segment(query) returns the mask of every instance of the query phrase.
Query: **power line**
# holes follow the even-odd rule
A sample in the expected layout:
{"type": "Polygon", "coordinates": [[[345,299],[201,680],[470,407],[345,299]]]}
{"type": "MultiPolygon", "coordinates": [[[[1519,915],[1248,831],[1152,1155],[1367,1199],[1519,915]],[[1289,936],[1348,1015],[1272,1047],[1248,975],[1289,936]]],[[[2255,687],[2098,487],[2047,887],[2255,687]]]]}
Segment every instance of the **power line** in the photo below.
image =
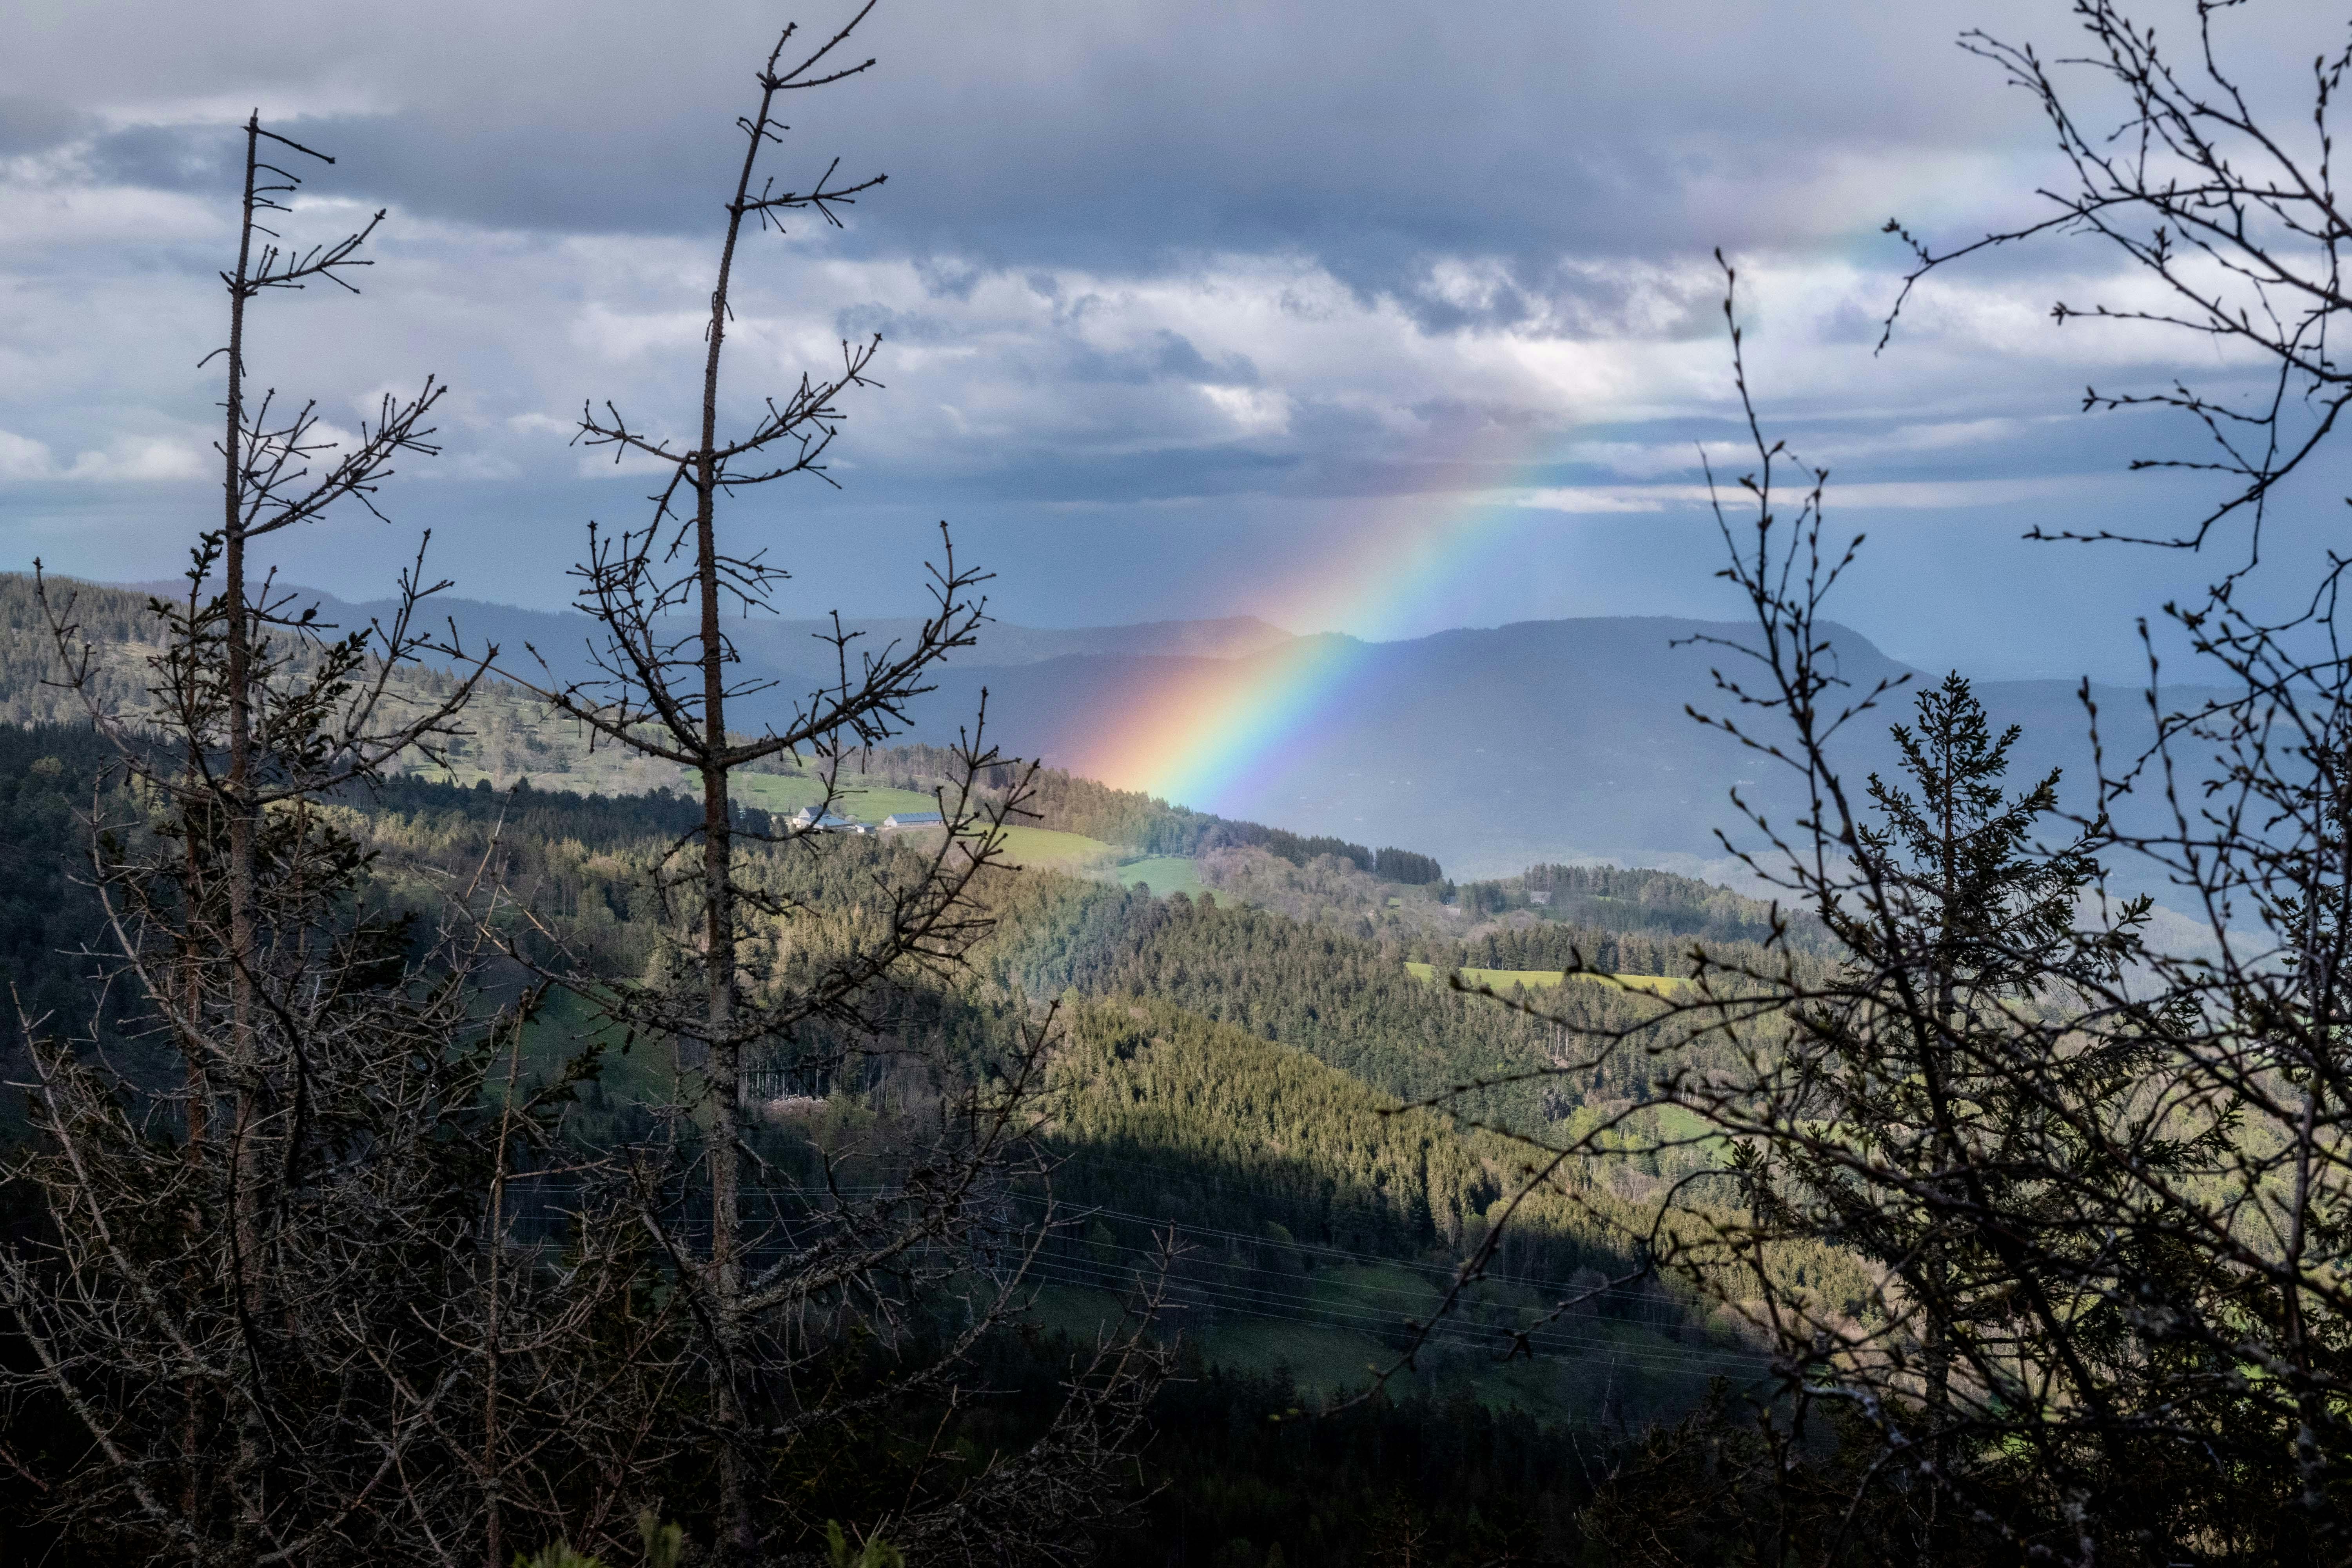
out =
{"type": "MultiPolygon", "coordinates": [[[[1315,1295],[1267,1286],[1217,1286],[1207,1281],[1182,1281],[1189,1286],[1204,1290],[1222,1290],[1225,1293],[1241,1293],[1244,1289],[1261,1295],[1307,1303],[1317,1310],[1336,1310],[1336,1307],[1328,1307],[1315,1295]]],[[[1205,1265],[1240,1274],[1261,1274],[1268,1279],[1277,1279],[1289,1284],[1296,1284],[1296,1278],[1278,1269],[1269,1269],[1254,1262],[1238,1262],[1213,1257],[1205,1265]]],[[[1409,1290],[1401,1290],[1395,1286],[1375,1286],[1349,1279],[1335,1279],[1330,1288],[1374,1295],[1402,1295],[1414,1300],[1431,1300],[1409,1290]]],[[[1532,1328],[1528,1333],[1544,1333],[1570,1344],[1595,1344],[1600,1347],[1616,1343],[1616,1340],[1599,1340],[1547,1326],[1543,1328],[1532,1328]]],[[[1722,1357],[1713,1352],[1692,1352],[1688,1350],[1675,1350],[1668,1352],[1661,1347],[1657,1354],[1674,1354],[1677,1356],[1696,1356],[1711,1362],[1725,1356],[1764,1363],[1768,1357],[1737,1352],[1722,1352],[1722,1357]]],[[[1155,1258],[1155,1248],[1148,1248],[1144,1246],[1129,1246],[1112,1240],[1112,1249],[1155,1258]]],[[[1052,1257],[1057,1263],[1069,1260],[1057,1253],[1052,1257]]]]}
{"type": "MultiPolygon", "coordinates": [[[[1759,1367],[1769,1364],[1764,1358],[1727,1352],[1719,1354],[1660,1347],[1628,1347],[1618,1342],[1561,1334],[1551,1336],[1546,1342],[1607,1352],[1609,1358],[1652,1371],[1680,1375],[1707,1375],[1726,1363],[1745,1363],[1759,1367]]],[[[1398,1321],[1383,1313],[1322,1305],[1310,1313],[1245,1300],[1200,1302],[1218,1311],[1311,1327],[1361,1331],[1374,1325],[1393,1329],[1398,1321]]],[[[1080,1260],[1041,1258],[1031,1267],[1050,1282],[1086,1288],[1133,1284],[1132,1273],[1080,1260]]],[[[1475,1349],[1488,1347],[1465,1332],[1437,1328],[1425,1342],[1475,1349]]],[[[1558,1348],[1529,1350],[1536,1358],[1576,1365],[1595,1358],[1571,1355],[1558,1348]]]]}
{"type": "MultiPolygon", "coordinates": [[[[1769,1365],[1769,1357],[1731,1350],[1705,1350],[1650,1345],[1629,1350],[1615,1339],[1591,1336],[1549,1326],[1528,1331],[1531,1339],[1538,1335],[1554,1344],[1714,1364],[1726,1361],[1746,1362],[1760,1366],[1769,1365]]],[[[1177,1288],[1255,1303],[1262,1298],[1302,1304],[1313,1311],[1379,1321],[1385,1327],[1395,1327],[1399,1321],[1367,1302],[1363,1310],[1329,1304],[1314,1295],[1276,1288],[1242,1286],[1179,1279],[1177,1288]]],[[[1093,1272],[1105,1279],[1131,1279],[1134,1273],[1088,1259],[1041,1254],[1039,1261],[1060,1267],[1093,1272]]],[[[1336,1289],[1349,1290],[1377,1290],[1388,1294],[1404,1294],[1391,1289],[1334,1280],[1336,1289]]],[[[1254,1266],[1235,1264],[1223,1267],[1289,1280],[1291,1277],[1254,1266]]],[[[1152,1256],[1149,1249],[1121,1247],[1112,1244],[1118,1250],[1152,1256]]],[[[1217,1300],[1201,1303],[1217,1307],[1217,1300]]]]}
{"type": "MultiPolygon", "coordinates": [[[[1202,1225],[1171,1216],[1147,1215],[1098,1205],[1073,1204],[1066,1224],[1097,1215],[1156,1228],[1171,1227],[1182,1234],[1256,1246],[1284,1245],[1264,1235],[1202,1225]]],[[[1297,1250],[1362,1265],[1413,1269],[1450,1286],[1458,1276],[1457,1266],[1294,1239],[1289,1245],[1297,1250]]],[[[838,1196],[845,1199],[892,1196],[900,1190],[887,1185],[845,1184],[828,1188],[806,1187],[795,1194],[770,1189],[759,1194],[768,1199],[768,1221],[787,1224],[792,1217],[780,1211],[791,1197],[838,1196]]],[[[1572,1283],[1486,1270],[1478,1275],[1479,1281],[1525,1289],[1551,1298],[1580,1290],[1572,1283]]],[[[1189,1171],[1109,1157],[1086,1156],[1151,1173],[1192,1179],[1189,1171]]],[[[1656,1300],[1636,1287],[1612,1283],[1589,1293],[1623,1300],[1656,1300]]],[[[1006,1195],[1038,1206],[1061,1201],[1013,1188],[1006,1195]]],[[[584,1191],[584,1184],[568,1182],[534,1183],[541,1190],[584,1191]]],[[[1220,1267],[1244,1268],[1252,1266],[1219,1261],[1220,1267]]],[[[1232,1186],[1205,1178],[1211,1185],[1232,1186]]]]}
{"type": "MultiPolygon", "coordinates": [[[[1172,1226],[1192,1234],[1219,1237],[1262,1245],[1279,1245],[1267,1237],[1203,1226],[1165,1215],[1146,1215],[1099,1205],[1082,1205],[1085,1211],[1156,1226],[1172,1226]]],[[[1294,1247],[1357,1261],[1450,1272],[1448,1266],[1349,1249],[1324,1243],[1294,1241],[1294,1247]]],[[[1501,1283],[1515,1284],[1547,1292],[1573,1288],[1525,1276],[1485,1272],[1481,1278],[1501,1283]]],[[[1107,1156],[1072,1156],[1162,1175],[1187,1176],[1181,1170],[1107,1156]]],[[[1253,1190],[1203,1177],[1206,1184],[1248,1192],[1253,1190]]],[[[1631,1287],[1608,1286],[1610,1293],[1635,1294],[1631,1287]]],[[[1039,1202],[1033,1194],[1018,1194],[1022,1197],[1039,1202]]]]}

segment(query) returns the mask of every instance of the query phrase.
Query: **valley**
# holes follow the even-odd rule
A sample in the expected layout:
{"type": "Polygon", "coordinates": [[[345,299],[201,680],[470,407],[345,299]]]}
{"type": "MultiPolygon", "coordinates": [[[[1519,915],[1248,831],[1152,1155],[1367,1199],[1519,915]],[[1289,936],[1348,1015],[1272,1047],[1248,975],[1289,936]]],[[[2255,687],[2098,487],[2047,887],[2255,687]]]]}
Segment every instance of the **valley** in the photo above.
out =
{"type": "MultiPolygon", "coordinates": [[[[1745,829],[1727,804],[1733,788],[1777,818],[1792,809],[1789,783],[1727,738],[1683,716],[1723,707],[1711,672],[1727,666],[1725,650],[1693,639],[1742,636],[1737,625],[1666,617],[1627,616],[1526,623],[1387,643],[1299,637],[1246,619],[1061,630],[996,625],[941,666],[936,688],[912,706],[910,740],[948,744],[987,689],[991,736],[1006,750],[1129,790],[1167,795],[1169,777],[1192,776],[1204,794],[1186,805],[1357,841],[1410,843],[1472,879],[1501,878],[1532,863],[1600,860],[1736,881],[1745,876],[1714,836],[1745,829]],[[1281,746],[1201,772],[1186,759],[1221,751],[1219,731],[1197,715],[1223,710],[1237,724],[1277,694],[1289,712],[1281,746]]],[[[2073,682],[2004,679],[1977,684],[1990,712],[2023,729],[2021,771],[2064,770],[2065,799],[2077,802],[2093,767],[2084,711],[2073,682]]],[[[586,617],[461,600],[446,606],[467,647],[498,645],[523,668],[571,680],[588,677],[586,617]]],[[[642,790],[656,782],[614,756],[542,733],[529,715],[499,723],[485,714],[481,741],[459,773],[507,783],[537,762],[592,788],[607,777],[642,790]]],[[[748,672],[773,685],[743,700],[746,724],[779,721],[828,674],[819,624],[776,621],[740,634],[737,648],[748,672]]],[[[1829,626],[1844,679],[1857,685],[1908,675],[1912,687],[1942,672],[1910,670],[1847,627],[1829,626]]],[[[2137,691],[2094,684],[2110,755],[2129,755],[2147,742],[2145,710],[2137,691]]],[[[1840,739],[1839,762],[1858,775],[1894,765],[1884,725],[1861,725],[1840,739]]],[[[845,623],[869,647],[908,636],[914,623],[884,618],[845,623]]],[[[325,619],[359,626],[384,608],[320,596],[325,619]]]]}
{"type": "MultiPolygon", "coordinates": [[[[973,955],[968,977],[908,1005],[984,1037],[992,997],[1067,998],[1075,1057],[1062,1059],[1055,1192],[1083,1229],[1039,1258],[1035,1322],[1073,1332],[1097,1325],[1160,1229],[1173,1228],[1190,1252],[1171,1278],[1171,1322],[1205,1365],[1296,1382],[1301,1392],[1331,1399],[1388,1375],[1394,1396],[1475,1399],[1595,1431],[1629,1429],[1688,1410],[1711,1376],[1737,1374],[1752,1352],[1671,1293],[1648,1287],[1569,1323],[1548,1323],[1546,1307],[1580,1269],[1617,1271],[1622,1243],[1582,1222],[1515,1235],[1516,1267],[1477,1289],[1475,1323],[1528,1322],[1528,1355],[1492,1368],[1477,1334],[1451,1329],[1402,1368],[1397,1326],[1431,1308],[1507,1185],[1502,1155],[1426,1115],[1393,1121],[1379,1114],[1466,1072],[1542,1059],[1541,1029],[1428,983],[1456,968],[1468,984],[1559,986],[1560,970],[1486,966],[1499,937],[1543,952],[1547,931],[1592,949],[1642,937],[1641,962],[1670,969],[1675,927],[1760,918],[1760,910],[1703,883],[1652,879],[1647,902],[1618,898],[1618,931],[1560,922],[1577,900],[1561,868],[1478,883],[1381,881],[1370,850],[1297,840],[1052,773],[1028,819],[1003,830],[1013,863],[989,894],[999,929],[973,955]],[[1370,1154],[1372,1174],[1331,1159],[1343,1148],[1370,1154]],[[1528,897],[1534,882],[1560,884],[1558,909],[1528,897]],[[1189,838],[1192,854],[1151,852],[1189,838]]],[[[501,685],[478,698],[469,737],[350,802],[352,824],[378,858],[381,896],[430,919],[434,883],[500,845],[514,897],[548,935],[619,975],[641,969],[660,938],[630,890],[699,788],[682,769],[646,788],[645,763],[621,763],[501,685]]],[[[582,1000],[558,990],[532,1026],[530,1060],[545,1074],[584,1049],[600,1062],[576,1119],[583,1137],[625,1137],[649,1107],[694,1098],[667,1047],[619,1041],[582,1000]]],[[[938,807],[937,756],[919,746],[845,760],[829,810],[858,825],[938,807]]],[[[754,828],[826,804],[815,759],[789,758],[736,780],[754,828]]],[[[790,882],[821,861],[880,868],[906,851],[891,834],[759,849],[790,882]]],[[[77,759],[56,799],[95,778],[89,744],[53,710],[23,736],[77,759]]],[[[1605,1014],[1675,980],[1629,969],[1613,987],[1580,982],[1574,1005],[1605,1014]]],[[[20,974],[58,994],[58,963],[39,956],[37,933],[17,946],[20,974]]],[[[1576,1109],[1506,1096],[1488,1109],[1538,1126],[1576,1109]]],[[[93,607],[128,626],[142,614],[134,602],[89,589],[93,607]]],[[[1628,1226],[1654,1175],[1628,1165],[1622,1180],[1628,1226]]],[[[762,1135],[790,1142],[807,1110],[795,1108],[762,1135]]],[[[8,699],[37,704],[28,682],[10,681],[8,699]]],[[[59,854],[56,846],[18,843],[15,855],[59,854]]],[[[20,639],[12,669],[36,662],[20,639]]]]}
{"type": "MultiPolygon", "coordinates": [[[[1533,1541],[1537,1514],[1587,1485],[1536,1460],[1588,1442],[1620,1454],[1713,1419],[1727,1399],[1778,1400],[1771,1348],[1748,1305],[1760,1287],[1840,1322],[1866,1321],[1885,1286],[1874,1259],[1819,1235],[1778,1238],[1767,1253],[1651,1261],[1661,1226],[1737,1225],[1741,1144],[1689,1107],[1690,1088],[1737,1071],[1770,1036],[1748,1025],[1668,1029],[1660,1021],[1769,973],[1795,987],[1831,984],[1840,949],[1819,921],[1672,870],[1542,858],[1477,876],[1414,838],[1383,844],[1202,811],[1060,768],[991,761],[972,774],[974,806],[1010,813],[997,828],[963,830],[1003,851],[969,889],[968,937],[942,957],[879,973],[861,1010],[813,1011],[752,1045],[740,1063],[738,1141],[764,1175],[745,1204],[754,1267],[844,1205],[896,1201],[898,1139],[1015,1061],[1034,1063],[1033,1162],[1004,1180],[998,1221],[1023,1238],[1015,1306],[980,1357],[1021,1394],[1004,1418],[1042,1419],[1045,1366],[1138,1322],[1185,1373],[1156,1406],[1165,1418],[1151,1463],[1170,1517],[1219,1536],[1293,1540],[1310,1516],[1329,1540],[1357,1540],[1337,1455],[1356,1442],[1497,1445],[1548,1477],[1506,1509],[1473,1468],[1449,1465],[1376,1484],[1435,1518],[1497,1518],[1533,1541]],[[1234,1490],[1236,1431],[1296,1419],[1323,1435],[1281,1453],[1281,1483],[1247,1498],[1234,1490]],[[1531,1187],[1529,1151],[1575,1152],[1531,1187]]],[[[476,920],[491,942],[481,1005],[528,1005],[496,1102],[545,1105],[544,1170],[634,1161],[709,1139],[720,1087],[706,1047],[683,1033],[623,1016],[693,945],[676,916],[681,853],[701,820],[701,775],[595,745],[513,685],[487,681],[457,733],[315,804],[320,830],[348,837],[358,874],[351,912],[417,933],[476,920]]],[[[132,1091],[170,1102],[172,1054],[105,951],[105,914],[86,878],[89,811],[135,840],[156,830],[100,740],[60,702],[20,578],[0,583],[0,700],[17,719],[0,734],[0,856],[22,890],[0,902],[0,961],[41,1019],[79,1017],[132,1091]]],[[[772,756],[731,775],[737,876],[760,915],[745,935],[738,987],[750,1006],[784,997],[877,942],[876,913],[925,881],[946,828],[887,821],[958,808],[959,759],[916,734],[895,745],[772,756]]],[[[84,587],[84,624],[113,630],[94,666],[134,714],[145,610],[133,595],[84,587]]],[[[572,1225],[546,1175],[518,1172],[517,1235],[553,1247],[572,1225]]],[[[403,672],[399,700],[422,706],[451,689],[447,667],[403,672]]],[[[1127,655],[1037,646],[1029,669],[1127,655]]],[[[0,1070],[23,1082],[34,1065],[21,1038],[0,1051],[0,1070]]],[[[1418,819],[1457,845],[1476,812],[1418,819]]],[[[1423,768],[1426,753],[1391,740],[1386,766],[1423,768]]],[[[0,1139],[32,1131],[12,1106],[0,1139]]]]}

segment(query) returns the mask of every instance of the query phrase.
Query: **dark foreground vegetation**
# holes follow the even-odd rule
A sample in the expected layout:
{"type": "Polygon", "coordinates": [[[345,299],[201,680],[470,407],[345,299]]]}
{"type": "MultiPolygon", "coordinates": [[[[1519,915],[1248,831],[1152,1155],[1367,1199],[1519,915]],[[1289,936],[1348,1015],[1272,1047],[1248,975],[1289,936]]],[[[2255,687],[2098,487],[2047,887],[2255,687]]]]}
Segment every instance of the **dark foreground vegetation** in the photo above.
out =
{"type": "MultiPolygon", "coordinates": [[[[2240,7],[2201,6],[2189,49],[2160,53],[2155,33],[2101,0],[2080,0],[2088,49],[2062,62],[1971,33],[1963,40],[2041,104],[2070,167],[2045,221],[1942,254],[1915,241],[1916,280],[1985,248],[2067,235],[2116,246],[2156,304],[2058,306],[2059,320],[2127,318],[2246,350],[2265,366],[2261,391],[2090,393],[2088,406],[2185,412],[2217,443],[2200,458],[2150,459],[2230,480],[2210,510],[2139,541],[2043,530],[2076,548],[2154,544],[2212,564],[2210,588],[2171,603],[2148,644],[2152,745],[2099,756],[2093,808],[2062,815],[2057,776],[2011,777],[2017,741],[1958,674],[1916,694],[1848,682],[1832,652],[1823,611],[1857,548],[1827,521],[1828,477],[1769,437],[1750,397],[1728,267],[1724,307],[1753,457],[1716,495],[1730,579],[1749,602],[1751,632],[1722,639],[1712,723],[1802,792],[1793,821],[1748,809],[1745,860],[1828,938],[1832,963],[1809,962],[1794,931],[1761,952],[1696,941],[1688,980],[1636,1028],[1599,1028],[1522,997],[1521,1016],[1561,1025],[1560,1078],[1581,1082],[1633,1051],[1655,1067],[1646,1089],[1661,1133],[1636,1142],[1660,1159],[1696,1139],[1721,1154],[1654,1235],[1656,1268],[1709,1289],[1751,1279],[1738,1310],[1771,1353],[1769,1385],[1651,1437],[1622,1478],[1643,1480],[1633,1517],[1654,1560],[2189,1563],[2340,1562],[2352,1548],[2352,1298],[2343,1271],[2352,1111],[2346,942],[2352,939],[2352,668],[2340,637],[2341,552],[2297,563],[2306,579],[2273,584],[2263,522],[2352,396],[2344,369],[2311,351],[2344,313],[2329,119],[2352,49],[2316,58],[2308,135],[2262,123],[2224,62],[2240,7]],[[1901,765],[1862,779],[1841,776],[1832,755],[1842,731],[1890,724],[1901,765]],[[1860,1300],[1799,1277],[1786,1249],[1828,1242],[1863,1267],[1860,1300]],[[2158,940],[2152,899],[2111,894],[2114,876],[2157,887],[2200,927],[2192,942],[2158,940]],[[2183,655],[2207,687],[2168,709],[2157,674],[2177,682],[2183,655]]],[[[1526,1139],[1528,1197],[1559,1192],[1622,1126],[1569,1126],[1526,1139]]],[[[1477,1085],[1432,1097],[1475,1111],[1477,1085]]]]}

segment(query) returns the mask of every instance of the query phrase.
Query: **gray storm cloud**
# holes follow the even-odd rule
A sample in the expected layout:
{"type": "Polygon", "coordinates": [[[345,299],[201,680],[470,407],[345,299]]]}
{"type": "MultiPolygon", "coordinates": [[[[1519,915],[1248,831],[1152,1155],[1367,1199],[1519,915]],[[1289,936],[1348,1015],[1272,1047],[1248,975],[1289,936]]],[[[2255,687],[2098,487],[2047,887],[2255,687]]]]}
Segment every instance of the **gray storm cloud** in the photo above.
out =
{"type": "MultiPolygon", "coordinates": [[[[2128,334],[2053,333],[2042,315],[2059,290],[2119,287],[2097,254],[2053,247],[1931,290],[1894,353],[1869,353],[1901,259],[1875,228],[1890,214],[1953,235],[2029,212],[2044,139],[2028,104],[1951,46],[1960,26],[2064,43],[2063,5],[950,5],[883,2],[859,39],[876,71],[793,106],[793,164],[889,174],[845,233],[796,232],[751,259],[737,385],[747,396],[856,333],[884,332],[887,392],[855,409],[826,518],[857,507],[908,538],[949,511],[1033,566],[1008,602],[1040,620],[1251,609],[1200,542],[1300,561],[1344,550],[1361,506],[1419,507],[1436,526],[1542,491],[1517,529],[1539,567],[1433,595],[1444,614],[1487,617],[1704,604],[1690,531],[1655,520],[1690,510],[1698,442],[1731,438],[1712,247],[1742,259],[1757,373],[1777,415],[1907,520],[1888,564],[2019,574],[2011,546],[1948,550],[1937,529],[2012,541],[2041,506],[2137,507],[2147,491],[2116,479],[2145,424],[2062,419],[2088,375],[2168,376],[2182,345],[2128,334]],[[1048,547],[1057,530],[1087,531],[1093,582],[1048,547]]],[[[195,503],[213,388],[194,364],[211,344],[236,121],[254,104],[338,157],[292,225],[322,232],[376,203],[394,209],[365,301],[308,300],[269,312],[258,360],[345,413],[431,370],[454,381],[446,458],[402,506],[441,522],[456,566],[492,569],[501,597],[552,602],[561,574],[506,570],[565,550],[579,519],[629,505],[628,478],[597,479],[563,439],[583,397],[615,395],[649,417],[688,407],[685,375],[736,112],[777,16],[768,5],[425,5],[393,12],[279,5],[30,3],[0,26],[0,511],[11,548],[116,577],[154,575],[195,503]]],[[[2265,11],[2256,70],[2287,60],[2341,20],[2305,5],[2265,11]]],[[[294,564],[321,578],[396,552],[295,544],[294,564]]],[[[871,557],[850,546],[812,571],[852,584],[871,557]]],[[[812,37],[848,15],[838,5],[806,16],[812,37]]]]}

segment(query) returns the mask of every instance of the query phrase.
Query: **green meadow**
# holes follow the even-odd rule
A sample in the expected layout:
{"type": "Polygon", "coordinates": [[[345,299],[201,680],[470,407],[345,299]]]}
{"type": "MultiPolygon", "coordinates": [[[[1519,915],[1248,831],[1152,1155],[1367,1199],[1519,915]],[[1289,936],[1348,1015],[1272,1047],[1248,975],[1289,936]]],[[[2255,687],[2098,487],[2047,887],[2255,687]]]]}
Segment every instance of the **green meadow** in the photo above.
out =
{"type": "MultiPolygon", "coordinates": [[[[1117,867],[1118,850],[1101,840],[1073,833],[1017,825],[1003,829],[1006,853],[1013,864],[1083,876],[1114,878],[1123,883],[1145,882],[1160,897],[1179,891],[1196,896],[1202,890],[1195,863],[1183,858],[1156,857],[1117,867]]],[[[737,800],[770,813],[788,814],[819,805],[824,796],[821,781],[809,776],[737,772],[730,782],[737,800]]],[[[938,811],[940,805],[934,795],[915,791],[844,783],[830,807],[834,814],[856,822],[876,824],[892,814],[938,811]]]]}
{"type": "MultiPolygon", "coordinates": [[[[818,805],[824,799],[824,784],[814,777],[737,772],[730,782],[737,799],[771,813],[790,813],[818,805]]],[[[931,795],[907,790],[856,784],[844,781],[830,808],[834,814],[856,821],[876,823],[892,814],[939,811],[938,802],[931,795]]]]}
{"type": "Polygon", "coordinates": [[[1030,826],[1008,826],[1002,830],[1010,860],[1022,867],[1049,868],[1075,874],[1108,868],[1117,855],[1110,846],[1097,839],[1076,834],[1030,826]]]}
{"type": "Polygon", "coordinates": [[[1144,883],[1155,896],[1164,898],[1179,892],[1196,899],[1204,890],[1199,873],[1198,862],[1186,858],[1162,856],[1145,858],[1119,865],[1115,871],[1116,879],[1124,886],[1144,883]]]}
{"type": "MultiPolygon", "coordinates": [[[[1085,875],[1108,867],[1117,855],[1112,847],[1097,839],[1072,833],[1016,825],[1003,829],[1006,853],[1015,864],[1085,875]]],[[[831,807],[836,816],[872,825],[893,814],[939,811],[940,803],[931,795],[908,790],[843,784],[831,807]]],[[[824,798],[822,783],[811,777],[738,773],[733,781],[739,798],[763,810],[789,813],[817,805],[824,798]]]]}

